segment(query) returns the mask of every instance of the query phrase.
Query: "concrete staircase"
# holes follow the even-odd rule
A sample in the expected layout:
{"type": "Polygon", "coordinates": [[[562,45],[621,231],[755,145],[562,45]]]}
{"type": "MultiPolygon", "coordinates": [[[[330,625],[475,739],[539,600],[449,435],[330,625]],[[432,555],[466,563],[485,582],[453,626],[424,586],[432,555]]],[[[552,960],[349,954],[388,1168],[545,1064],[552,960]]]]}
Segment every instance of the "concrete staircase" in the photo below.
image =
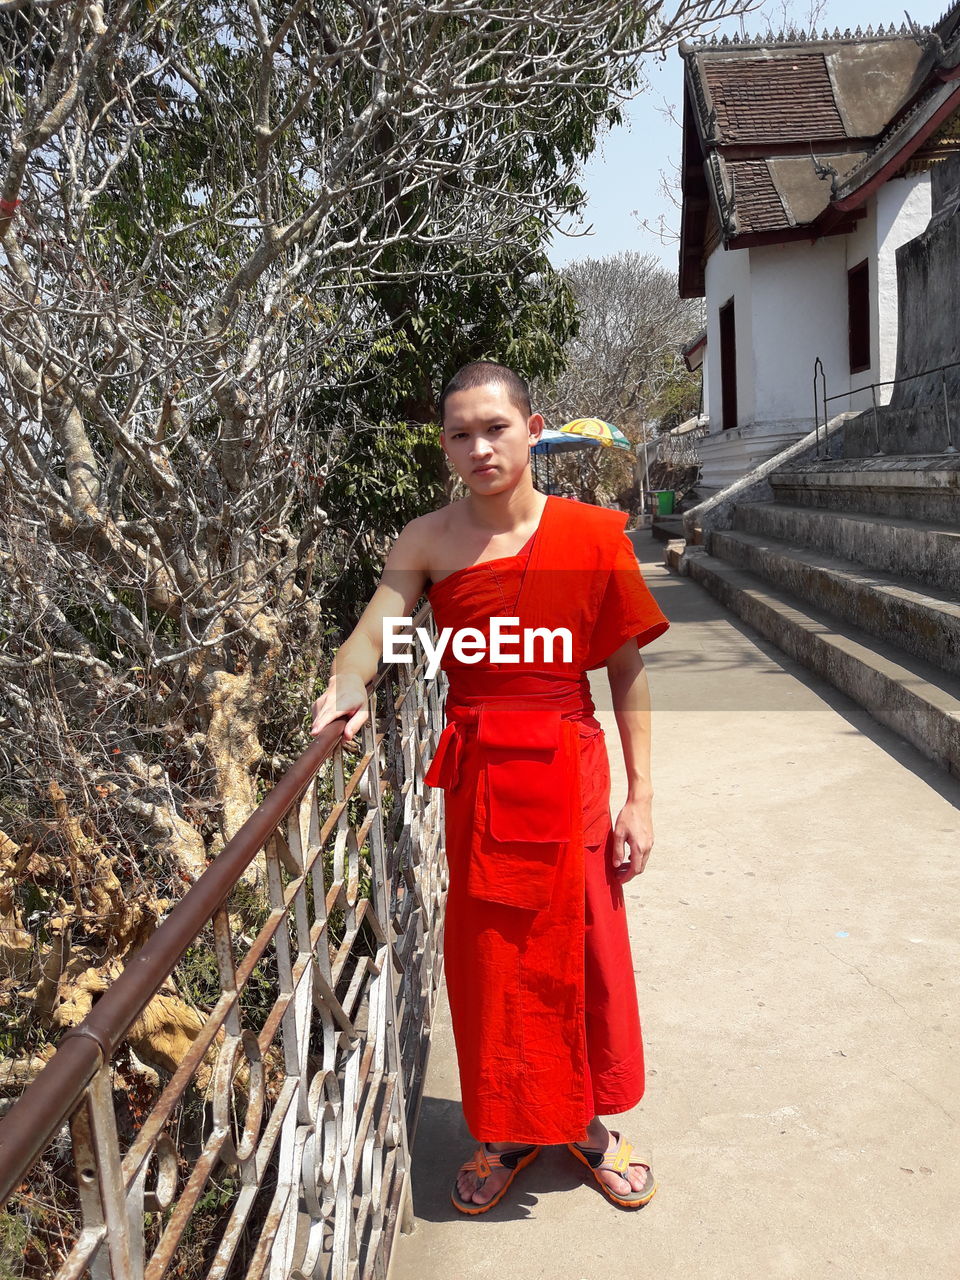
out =
{"type": "Polygon", "coordinates": [[[788,463],[766,476],[773,501],[735,501],[724,523],[730,527],[710,529],[702,546],[685,546],[679,567],[790,656],[822,676],[955,775],[960,777],[960,454],[807,460],[788,463]]]}

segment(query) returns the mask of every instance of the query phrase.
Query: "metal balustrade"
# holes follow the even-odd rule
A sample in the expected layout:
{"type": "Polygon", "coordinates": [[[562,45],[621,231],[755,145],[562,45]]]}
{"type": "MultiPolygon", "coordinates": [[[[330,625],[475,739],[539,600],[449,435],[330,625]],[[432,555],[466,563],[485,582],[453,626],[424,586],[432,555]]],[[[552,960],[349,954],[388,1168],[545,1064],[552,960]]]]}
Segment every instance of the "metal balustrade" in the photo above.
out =
{"type": "Polygon", "coordinates": [[[826,377],[822,359],[817,357],[814,364],[813,389],[815,433],[815,457],[819,459],[830,457],[828,434],[829,425],[827,405],[837,400],[850,398],[864,392],[869,392],[871,397],[871,409],[858,411],[862,413],[872,412],[875,451],[873,456],[884,456],[887,451],[883,448],[877,392],[879,388],[899,385],[939,375],[939,389],[938,400],[943,412],[944,443],[941,451],[945,453],[957,453],[954,441],[954,428],[949,403],[946,372],[960,367],[960,361],[951,362],[898,378],[874,382],[828,395],[826,377]],[[823,447],[820,435],[823,429],[823,447]]]}
{"type": "MultiPolygon", "coordinates": [[[[415,654],[413,663],[384,666],[368,690],[370,714],[357,750],[341,747],[342,722],[329,727],[293,765],[80,1024],[64,1034],[53,1058],[0,1122],[0,1193],[8,1218],[32,1233],[31,1257],[53,1259],[45,1275],[113,1280],[159,1280],[163,1276],[217,1280],[385,1278],[396,1229],[412,1224],[409,1150],[415,1133],[442,962],[442,929],[447,879],[442,843],[442,793],[422,784],[441,726],[441,678],[427,681],[415,654]],[[173,1074],[158,1075],[141,1108],[131,1104],[129,1032],[134,1023],[196,984],[198,970],[210,989],[209,1012],[198,1014],[194,1037],[173,1074]],[[258,923],[247,928],[252,902],[258,923]]],[[[425,606],[414,625],[434,627],[425,606]]]]}

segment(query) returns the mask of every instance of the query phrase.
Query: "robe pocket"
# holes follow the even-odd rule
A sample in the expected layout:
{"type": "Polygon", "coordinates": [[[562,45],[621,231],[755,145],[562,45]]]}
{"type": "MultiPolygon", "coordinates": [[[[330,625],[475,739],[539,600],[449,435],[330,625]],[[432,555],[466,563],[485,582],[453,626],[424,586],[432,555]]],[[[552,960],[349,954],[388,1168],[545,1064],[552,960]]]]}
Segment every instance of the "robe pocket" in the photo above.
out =
{"type": "Polygon", "coordinates": [[[493,841],[481,830],[475,840],[468,871],[467,890],[472,897],[499,904],[531,911],[540,911],[550,907],[561,847],[559,843],[526,843],[493,841]]]}
{"type": "Polygon", "coordinates": [[[561,717],[558,710],[496,707],[487,704],[482,707],[478,727],[478,742],[482,749],[488,788],[488,830],[492,839],[500,842],[550,844],[569,841],[571,837],[571,795],[573,781],[562,743],[561,717]]]}
{"type": "Polygon", "coordinates": [[[558,842],[501,841],[493,839],[489,831],[489,791],[482,778],[476,792],[473,832],[467,878],[467,892],[473,897],[497,904],[533,911],[545,910],[551,902],[561,848],[558,842]]]}

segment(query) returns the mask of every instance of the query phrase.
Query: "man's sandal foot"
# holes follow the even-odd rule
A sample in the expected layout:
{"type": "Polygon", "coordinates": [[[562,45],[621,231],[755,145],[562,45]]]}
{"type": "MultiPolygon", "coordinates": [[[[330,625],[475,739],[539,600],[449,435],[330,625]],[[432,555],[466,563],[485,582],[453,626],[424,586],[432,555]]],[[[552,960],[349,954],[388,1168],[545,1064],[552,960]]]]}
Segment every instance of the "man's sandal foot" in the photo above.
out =
{"type": "Polygon", "coordinates": [[[489,1201],[482,1203],[461,1199],[455,1181],[451,1194],[452,1203],[461,1212],[472,1215],[482,1214],[495,1206],[503,1197],[519,1171],[531,1163],[541,1151],[539,1146],[523,1146],[499,1152],[489,1151],[483,1143],[477,1147],[473,1160],[463,1164],[457,1173],[476,1171],[478,1189],[495,1168],[502,1167],[511,1170],[510,1176],[502,1187],[489,1201]]]}
{"type": "Polygon", "coordinates": [[[656,1192],[657,1185],[650,1167],[642,1162],[629,1160],[633,1146],[616,1131],[611,1130],[610,1134],[618,1144],[615,1150],[605,1152],[574,1143],[567,1143],[568,1148],[576,1158],[589,1168],[604,1195],[614,1203],[624,1208],[638,1208],[646,1204],[656,1192]],[[627,1171],[631,1166],[646,1170],[645,1182],[640,1189],[625,1194],[613,1191],[600,1175],[600,1170],[610,1170],[616,1173],[625,1181],[629,1182],[627,1171]]]}

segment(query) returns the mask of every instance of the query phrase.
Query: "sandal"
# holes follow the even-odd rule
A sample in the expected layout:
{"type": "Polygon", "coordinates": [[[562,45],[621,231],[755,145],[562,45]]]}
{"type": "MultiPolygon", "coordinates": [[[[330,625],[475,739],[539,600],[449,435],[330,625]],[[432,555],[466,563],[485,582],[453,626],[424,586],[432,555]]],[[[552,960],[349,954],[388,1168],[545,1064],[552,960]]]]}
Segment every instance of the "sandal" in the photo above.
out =
{"type": "Polygon", "coordinates": [[[532,1162],[540,1152],[540,1146],[524,1146],[501,1152],[488,1151],[482,1142],[477,1148],[473,1160],[463,1164],[458,1172],[477,1170],[479,1188],[495,1167],[504,1167],[513,1171],[504,1185],[490,1201],[481,1204],[473,1201],[465,1201],[460,1197],[455,1181],[451,1194],[451,1200],[455,1207],[462,1212],[472,1215],[482,1214],[495,1206],[503,1197],[518,1172],[532,1162]]]}
{"type": "Polygon", "coordinates": [[[586,1148],[575,1143],[567,1143],[568,1148],[577,1159],[590,1168],[598,1185],[607,1198],[619,1206],[627,1208],[637,1208],[646,1204],[656,1192],[657,1185],[649,1165],[629,1159],[634,1146],[625,1140],[619,1132],[611,1130],[610,1135],[619,1143],[615,1151],[602,1152],[594,1148],[586,1148]],[[626,1195],[620,1195],[613,1191],[599,1175],[600,1169],[608,1169],[617,1173],[626,1180],[626,1170],[631,1166],[646,1169],[646,1177],[643,1187],[626,1195]]]}

